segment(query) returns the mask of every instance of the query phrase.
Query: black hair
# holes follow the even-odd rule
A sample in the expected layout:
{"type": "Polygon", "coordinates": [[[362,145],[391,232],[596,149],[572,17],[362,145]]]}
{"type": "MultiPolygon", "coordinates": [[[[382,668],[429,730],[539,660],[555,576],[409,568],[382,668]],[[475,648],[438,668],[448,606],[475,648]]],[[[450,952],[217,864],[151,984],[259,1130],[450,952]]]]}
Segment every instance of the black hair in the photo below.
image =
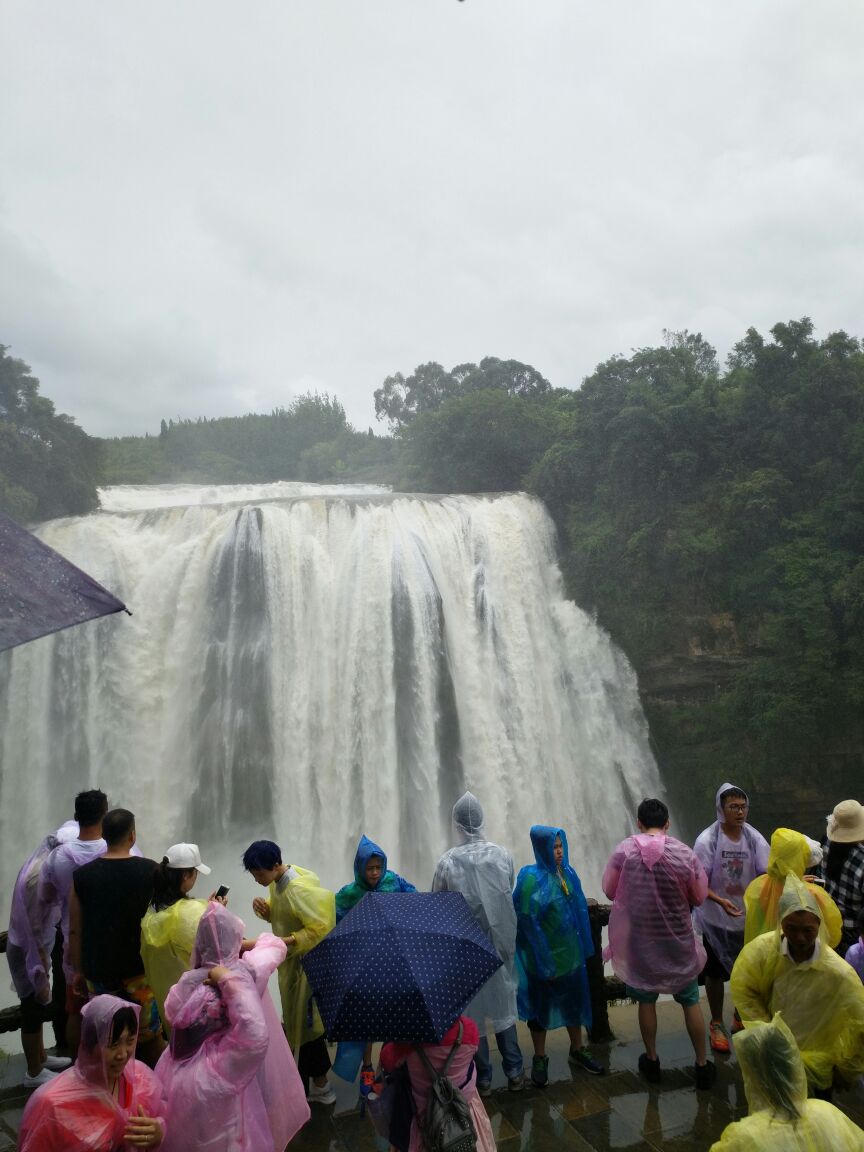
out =
{"type": "Polygon", "coordinates": [[[156,911],[160,911],[172,906],[180,899],[184,899],[186,894],[181,890],[181,884],[186,877],[195,872],[195,868],[179,868],[169,867],[168,858],[164,856],[154,873],[154,889],[152,904],[156,911]]]}
{"type": "Polygon", "coordinates": [[[260,840],[252,843],[243,854],[242,860],[245,871],[250,871],[262,869],[270,870],[282,864],[281,850],[276,843],[266,840],[260,840]]]}
{"type": "Polygon", "coordinates": [[[130,1007],[121,1007],[113,1016],[109,1038],[109,1045],[117,1044],[124,1030],[128,1030],[131,1037],[137,1035],[138,1029],[138,1022],[135,1011],[130,1007]]]}
{"type": "Polygon", "coordinates": [[[646,798],[639,805],[637,812],[637,820],[646,828],[663,828],[669,819],[668,807],[661,800],[654,798],[646,798]]]}
{"type": "Polygon", "coordinates": [[[826,878],[834,883],[840,882],[844,866],[851,852],[857,845],[853,842],[841,842],[828,840],[823,859],[823,866],[826,878]]]}
{"type": "Polygon", "coordinates": [[[132,812],[121,808],[115,808],[106,814],[102,823],[102,830],[103,836],[109,848],[122,843],[135,827],[135,817],[132,812]]]}
{"type": "Polygon", "coordinates": [[[725,805],[726,801],[734,798],[739,797],[749,806],[749,798],[744,791],[737,787],[732,787],[721,793],[719,800],[721,807],[725,805]]]}
{"type": "Polygon", "coordinates": [[[91,827],[99,824],[107,812],[108,802],[106,794],[98,789],[79,792],[75,797],[74,814],[75,820],[83,827],[91,827]]]}

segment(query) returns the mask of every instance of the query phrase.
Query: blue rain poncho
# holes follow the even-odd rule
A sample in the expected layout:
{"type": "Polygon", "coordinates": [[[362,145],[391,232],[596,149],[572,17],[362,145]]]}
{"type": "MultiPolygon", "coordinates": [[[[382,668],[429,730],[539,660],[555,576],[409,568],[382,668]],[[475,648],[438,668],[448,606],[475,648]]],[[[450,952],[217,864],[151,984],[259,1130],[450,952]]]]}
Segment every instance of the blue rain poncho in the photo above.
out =
{"type": "Polygon", "coordinates": [[[356,853],[354,863],[354,882],[343,887],[335,895],[336,923],[370,891],[383,892],[416,892],[416,888],[397,874],[387,869],[387,856],[381,847],[362,834],[356,853]],[[379,857],[382,861],[382,874],[377,885],[373,888],[366,882],[365,875],[366,866],[372,857],[379,857]]]}
{"type": "Polygon", "coordinates": [[[518,1011],[521,1019],[536,1021],[545,1029],[563,1026],[591,1026],[592,1018],[585,960],[594,954],[587,904],[578,875],[570,865],[566,834],[562,829],[536,825],[530,831],[537,865],[521,868],[513,896],[517,919],[516,969],[518,978],[518,1011]],[[560,836],[563,849],[563,860],[559,869],[554,862],[554,843],[560,836]]]}
{"type": "Polygon", "coordinates": [[[517,987],[514,971],[516,943],[516,917],[512,896],[516,873],[513,857],[506,849],[486,839],[482,806],[474,795],[467,791],[454,806],[452,815],[457,845],[441,855],[432,882],[432,891],[456,891],[462,894],[482,928],[487,932],[503,963],[466,1007],[464,1014],[476,1022],[482,1035],[488,1019],[494,1032],[502,1032],[514,1025],[517,1019],[516,993],[517,987]]]}

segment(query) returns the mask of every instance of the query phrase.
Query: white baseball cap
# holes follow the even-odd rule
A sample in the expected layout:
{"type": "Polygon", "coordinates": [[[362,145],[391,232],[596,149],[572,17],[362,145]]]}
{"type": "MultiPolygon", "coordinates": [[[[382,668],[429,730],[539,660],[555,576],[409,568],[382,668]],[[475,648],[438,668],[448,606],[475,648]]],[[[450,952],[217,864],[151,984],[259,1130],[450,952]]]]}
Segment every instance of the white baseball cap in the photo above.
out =
{"type": "Polygon", "coordinates": [[[211,874],[211,868],[202,862],[198,845],[193,843],[182,843],[171,846],[167,851],[166,856],[169,867],[177,869],[195,869],[205,876],[211,874]]]}

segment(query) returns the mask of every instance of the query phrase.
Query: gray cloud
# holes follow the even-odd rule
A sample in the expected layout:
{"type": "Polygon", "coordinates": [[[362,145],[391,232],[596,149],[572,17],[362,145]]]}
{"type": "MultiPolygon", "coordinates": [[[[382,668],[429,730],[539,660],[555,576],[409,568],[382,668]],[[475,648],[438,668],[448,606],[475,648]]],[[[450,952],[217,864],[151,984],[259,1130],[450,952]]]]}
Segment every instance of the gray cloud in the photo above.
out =
{"type": "Polygon", "coordinates": [[[97,435],[155,431],[162,416],[222,415],[285,404],[307,387],[335,391],[360,427],[373,422],[371,394],[386,374],[433,357],[449,364],[492,354],[530,360],[557,384],[576,385],[601,358],[658,340],[662,327],[700,329],[724,351],[749,327],[810,313],[823,333],[839,326],[860,334],[864,188],[864,108],[857,98],[864,9],[838,0],[693,5],[689,0],[620,0],[614,5],[575,0],[330,0],[326,3],[266,3],[242,10],[224,0],[192,0],[181,6],[51,0],[33,7],[0,0],[5,48],[0,95],[0,339],[35,367],[47,395],[97,435]]]}

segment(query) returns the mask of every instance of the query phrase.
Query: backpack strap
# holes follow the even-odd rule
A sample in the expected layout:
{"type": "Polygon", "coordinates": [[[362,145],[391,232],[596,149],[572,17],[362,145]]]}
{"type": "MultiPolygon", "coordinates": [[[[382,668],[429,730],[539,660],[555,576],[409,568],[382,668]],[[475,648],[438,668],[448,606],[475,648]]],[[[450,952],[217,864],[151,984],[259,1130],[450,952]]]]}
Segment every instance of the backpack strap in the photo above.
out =
{"type": "Polygon", "coordinates": [[[463,1028],[461,1019],[459,1022],[457,1037],[449,1052],[444,1064],[440,1071],[435,1069],[431,1063],[422,1045],[415,1045],[415,1049],[419,1054],[424,1065],[433,1080],[438,1076],[442,1076],[446,1077],[455,1052],[462,1042],[463,1028]]]}

